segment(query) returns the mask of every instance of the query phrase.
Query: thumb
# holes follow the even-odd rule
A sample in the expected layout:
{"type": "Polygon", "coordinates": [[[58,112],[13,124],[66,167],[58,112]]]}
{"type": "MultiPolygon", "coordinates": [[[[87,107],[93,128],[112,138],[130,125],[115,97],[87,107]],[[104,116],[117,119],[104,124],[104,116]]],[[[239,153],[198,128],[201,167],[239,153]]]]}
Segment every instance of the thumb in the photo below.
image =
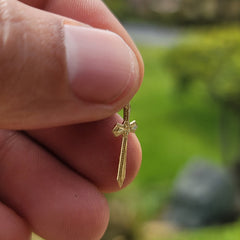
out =
{"type": "Polygon", "coordinates": [[[134,53],[118,35],[109,31],[93,28],[69,19],[33,8],[14,0],[0,0],[0,118],[0,128],[23,129],[42,128],[98,120],[109,116],[117,111],[133,97],[140,85],[139,67],[134,53]]]}

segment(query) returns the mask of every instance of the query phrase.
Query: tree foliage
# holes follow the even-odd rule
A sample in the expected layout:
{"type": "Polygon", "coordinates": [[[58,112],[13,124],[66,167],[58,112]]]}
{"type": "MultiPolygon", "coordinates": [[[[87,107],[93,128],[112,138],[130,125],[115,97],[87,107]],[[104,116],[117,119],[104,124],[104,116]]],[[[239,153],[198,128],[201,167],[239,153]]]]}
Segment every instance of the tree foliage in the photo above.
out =
{"type": "Polygon", "coordinates": [[[166,62],[171,71],[174,75],[176,80],[181,88],[183,90],[196,82],[204,83],[210,94],[214,96],[221,104],[226,104],[240,111],[240,34],[239,27],[224,28],[204,31],[203,31],[193,36],[189,36],[187,40],[181,43],[170,50],[166,58],[166,62]]]}

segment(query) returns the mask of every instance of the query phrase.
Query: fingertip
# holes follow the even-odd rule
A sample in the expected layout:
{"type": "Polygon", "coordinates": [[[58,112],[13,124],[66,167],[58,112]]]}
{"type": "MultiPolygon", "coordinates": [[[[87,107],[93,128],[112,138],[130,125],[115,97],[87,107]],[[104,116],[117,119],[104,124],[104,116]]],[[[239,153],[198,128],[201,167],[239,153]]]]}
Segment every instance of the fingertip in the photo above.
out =
{"type": "Polygon", "coordinates": [[[122,98],[134,91],[135,93],[139,79],[139,69],[138,62],[134,53],[121,37],[115,33],[105,30],[95,28],[64,24],[66,56],[70,86],[76,95],[81,100],[100,103],[111,103],[120,97],[122,98]]]}
{"type": "MultiPolygon", "coordinates": [[[[92,182],[103,192],[112,192],[120,190],[117,180],[118,165],[121,146],[121,137],[115,137],[112,132],[113,129],[117,122],[122,122],[122,118],[116,114],[111,117],[100,121],[57,128],[30,131],[28,134],[52,151],[78,172],[83,175],[92,182]]],[[[130,134],[128,139],[127,162],[127,173],[124,186],[125,187],[133,181],[139,170],[141,164],[142,156],[141,146],[137,137],[135,134],[130,134]]]]}

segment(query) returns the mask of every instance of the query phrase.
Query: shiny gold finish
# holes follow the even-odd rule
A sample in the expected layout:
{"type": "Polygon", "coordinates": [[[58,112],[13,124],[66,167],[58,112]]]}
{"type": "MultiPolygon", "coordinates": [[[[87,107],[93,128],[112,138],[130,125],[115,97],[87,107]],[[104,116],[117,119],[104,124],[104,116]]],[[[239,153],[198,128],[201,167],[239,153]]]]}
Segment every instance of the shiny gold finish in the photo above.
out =
{"type": "Polygon", "coordinates": [[[121,188],[124,182],[126,175],[126,168],[127,154],[127,150],[128,136],[130,132],[134,133],[136,131],[137,127],[136,121],[129,122],[130,114],[130,103],[123,108],[123,124],[117,123],[113,130],[113,134],[117,137],[121,135],[122,135],[122,142],[119,160],[118,172],[117,176],[117,180],[120,187],[121,188]]]}

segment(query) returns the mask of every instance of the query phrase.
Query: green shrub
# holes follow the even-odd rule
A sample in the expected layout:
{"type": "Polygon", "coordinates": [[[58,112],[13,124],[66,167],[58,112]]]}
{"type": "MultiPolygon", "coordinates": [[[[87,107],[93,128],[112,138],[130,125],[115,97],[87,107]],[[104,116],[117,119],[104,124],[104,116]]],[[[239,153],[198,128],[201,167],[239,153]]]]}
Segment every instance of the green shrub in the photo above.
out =
{"type": "Polygon", "coordinates": [[[133,12],[128,1],[118,0],[104,0],[104,1],[106,4],[119,19],[124,20],[128,19],[132,14],[133,16],[133,12]]]}
{"type": "Polygon", "coordinates": [[[171,71],[174,75],[180,89],[184,91],[193,84],[197,82],[204,83],[210,94],[214,96],[220,103],[229,105],[240,111],[240,28],[236,27],[215,29],[200,31],[192,35],[170,50],[166,57],[166,62],[171,71]]]}

